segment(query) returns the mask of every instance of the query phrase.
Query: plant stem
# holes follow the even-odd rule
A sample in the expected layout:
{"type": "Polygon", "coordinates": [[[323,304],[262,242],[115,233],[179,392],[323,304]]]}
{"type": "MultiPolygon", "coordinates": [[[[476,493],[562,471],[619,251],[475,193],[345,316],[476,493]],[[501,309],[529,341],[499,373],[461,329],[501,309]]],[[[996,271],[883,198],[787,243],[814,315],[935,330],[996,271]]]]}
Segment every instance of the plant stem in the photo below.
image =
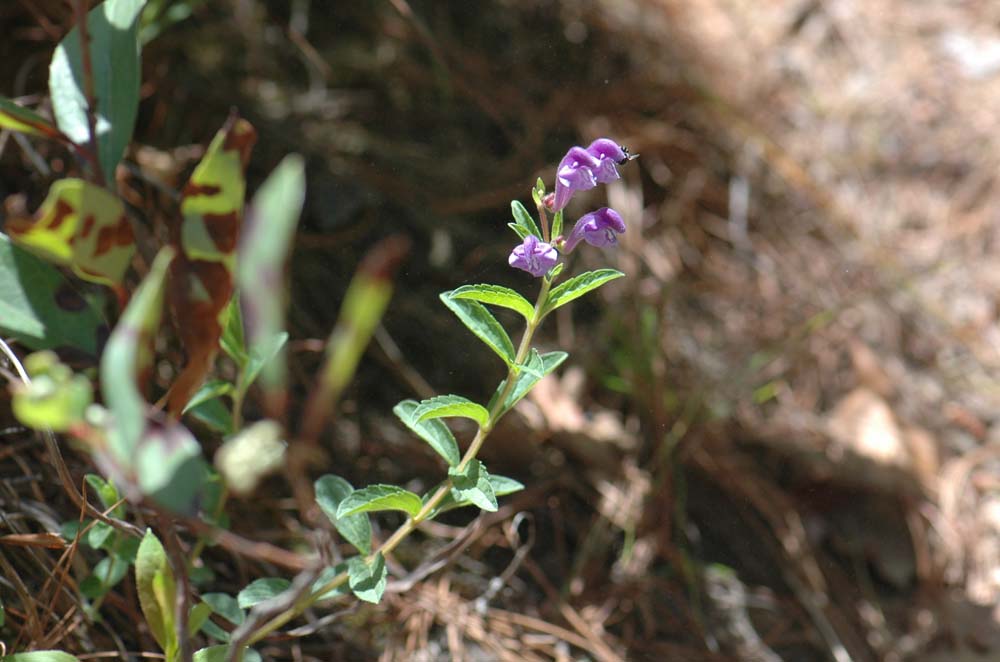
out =
{"type": "MultiPolygon", "coordinates": [[[[532,318],[527,324],[513,362],[509,367],[502,391],[495,401],[486,424],[480,427],[457,467],[460,471],[476,458],[486,439],[504,412],[503,405],[513,389],[521,366],[530,351],[532,338],[543,317],[543,310],[551,284],[547,278],[543,278],[532,318]]],[[[384,556],[390,553],[418,527],[420,523],[428,519],[448,494],[451,488],[451,480],[447,479],[415,516],[405,522],[368,557],[369,564],[379,553],[384,556]]],[[[294,618],[314,604],[319,597],[344,584],[348,579],[348,573],[342,572],[289,609],[279,614],[265,624],[248,639],[247,646],[256,643],[294,618]]]]}
{"type": "Polygon", "coordinates": [[[92,158],[93,175],[95,183],[105,187],[106,183],[99,158],[95,116],[96,98],[94,86],[94,78],[90,48],[90,41],[87,21],[88,17],[88,4],[86,0],[78,0],[74,3],[75,17],[78,29],[83,75],[84,93],[86,98],[87,108],[86,115],[88,126],[89,139],[88,150],[92,158]]]}

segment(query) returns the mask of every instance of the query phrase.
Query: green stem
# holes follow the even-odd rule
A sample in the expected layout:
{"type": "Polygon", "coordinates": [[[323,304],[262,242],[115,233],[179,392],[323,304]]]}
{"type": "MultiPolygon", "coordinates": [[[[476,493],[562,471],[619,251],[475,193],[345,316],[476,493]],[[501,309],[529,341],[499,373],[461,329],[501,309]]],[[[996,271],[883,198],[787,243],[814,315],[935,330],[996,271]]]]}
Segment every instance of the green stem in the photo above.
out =
{"type": "MultiPolygon", "coordinates": [[[[543,310],[551,284],[547,278],[543,278],[532,318],[527,324],[514,360],[508,370],[503,389],[496,399],[487,423],[480,427],[457,468],[459,472],[475,459],[489,434],[503,414],[503,404],[514,388],[519,366],[523,364],[531,348],[531,340],[543,317],[543,310]]],[[[379,554],[384,556],[390,553],[424,521],[428,519],[448,494],[451,488],[451,482],[448,478],[414,517],[409,519],[402,525],[367,558],[369,563],[379,554]]],[[[287,623],[315,603],[318,597],[344,584],[348,579],[348,573],[344,572],[337,575],[324,585],[266,623],[248,639],[247,645],[253,645],[287,623]]]]}

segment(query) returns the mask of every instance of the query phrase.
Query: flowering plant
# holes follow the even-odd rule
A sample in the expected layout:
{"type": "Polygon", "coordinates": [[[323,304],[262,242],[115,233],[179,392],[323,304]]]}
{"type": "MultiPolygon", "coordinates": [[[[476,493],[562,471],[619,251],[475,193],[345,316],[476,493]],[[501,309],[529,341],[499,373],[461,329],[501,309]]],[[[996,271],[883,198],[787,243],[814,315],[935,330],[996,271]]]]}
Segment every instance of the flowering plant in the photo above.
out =
{"type": "MultiPolygon", "coordinates": [[[[502,416],[568,357],[564,351],[539,352],[531,343],[546,315],[623,274],[613,269],[592,270],[560,281],[565,265],[559,260],[582,244],[611,246],[626,229],[621,215],[606,207],[584,214],[563,237],[563,214],[573,194],[619,178],[617,167],[631,158],[625,149],[606,137],[569,150],[558,166],[553,194],[539,180],[532,193],[537,219],[518,201],[512,202],[513,228],[522,242],[510,253],[509,264],[541,280],[534,304],[511,288],[488,284],[465,285],[439,295],[445,306],[506,365],[507,373],[486,405],[453,394],[400,402],[393,410],[402,423],[440,456],[448,469],[440,482],[422,495],[395,485],[377,484],[355,489],[345,478],[329,473],[309,482],[305,460],[350,380],[391,297],[392,277],[407,242],[390,238],[372,249],[352,280],[326,347],[326,359],[298,422],[289,419],[283,275],[305,193],[304,159],[288,156],[257,191],[244,215],[245,169],[256,138],[254,126],[234,113],[222,127],[178,196],[180,213],[170,215],[164,245],[159,246],[138,287],[129,289],[137,244],[128,208],[116,192],[116,168],[131,137],[137,109],[141,67],[138,32],[143,0],[107,0],[92,9],[76,0],[76,26],[56,49],[49,72],[55,122],[0,96],[0,127],[62,144],[79,157],[78,177],[57,180],[36,213],[9,217],[0,238],[0,271],[5,278],[9,315],[0,321],[0,331],[33,350],[74,349],[98,366],[101,401],[97,403],[90,373],[76,373],[52,351],[39,351],[23,360],[1,339],[0,349],[19,372],[11,407],[23,425],[43,432],[48,452],[81,515],[64,526],[65,545],[81,543],[101,558],[91,569],[82,555],[74,558],[75,581],[90,618],[98,615],[103,600],[134,568],[134,583],[147,628],[169,662],[259,659],[252,647],[318,602],[350,595],[377,604],[387,587],[387,556],[424,523],[451,509],[471,506],[496,512],[499,498],[524,488],[517,480],[490,473],[477,455],[502,416]],[[242,538],[228,529],[226,501],[252,492],[266,474],[285,468],[305,522],[316,521],[345,544],[335,546],[325,532],[309,538],[313,548],[305,554],[242,538]],[[300,571],[293,580],[275,576],[255,579],[234,596],[206,590],[213,581],[200,556],[208,544],[300,571]],[[53,432],[74,437],[103,475],[87,474],[85,481],[100,509],[75,487],[53,432]],[[122,312],[108,335],[102,311],[110,306],[104,290],[92,290],[79,301],[67,299],[66,275],[52,264],[111,291],[122,312]],[[162,376],[157,354],[170,340],[161,327],[167,307],[177,324],[173,340],[187,357],[185,366],[162,376]],[[486,305],[519,312],[526,325],[517,346],[486,305]],[[386,511],[403,512],[405,522],[383,541],[375,537],[370,516],[386,511]],[[478,428],[464,453],[443,418],[470,418],[478,428]],[[244,425],[243,405],[252,384],[260,388],[262,419],[244,425]],[[172,381],[156,405],[146,400],[155,375],[172,381]],[[220,353],[228,357],[235,377],[218,378],[213,367],[220,353]],[[214,433],[222,441],[210,464],[202,446],[214,433]],[[198,436],[185,423],[197,418],[209,432],[198,436]],[[141,528],[129,520],[156,523],[155,529],[141,528]]],[[[56,650],[14,654],[22,659],[78,659],[56,650]]]]}

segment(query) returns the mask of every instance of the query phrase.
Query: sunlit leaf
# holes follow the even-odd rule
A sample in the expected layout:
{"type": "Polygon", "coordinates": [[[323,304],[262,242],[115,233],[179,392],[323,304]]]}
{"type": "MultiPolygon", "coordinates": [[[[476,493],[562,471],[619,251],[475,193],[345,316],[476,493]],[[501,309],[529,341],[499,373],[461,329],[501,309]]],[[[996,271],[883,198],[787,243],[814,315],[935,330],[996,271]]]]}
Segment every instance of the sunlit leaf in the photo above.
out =
{"type": "Polygon", "coordinates": [[[209,605],[213,613],[217,614],[236,626],[241,625],[245,619],[245,613],[240,607],[236,598],[224,593],[204,593],[201,597],[204,602],[209,605]]]}
{"type": "Polygon", "coordinates": [[[168,411],[178,416],[207,375],[218,351],[227,309],[233,295],[235,262],[245,193],[244,171],[256,138],[256,131],[249,122],[233,114],[215,137],[182,192],[181,211],[182,221],[172,228],[171,241],[178,255],[171,269],[170,304],[177,322],[178,333],[187,355],[187,363],[171,388],[168,400],[168,411]]]}
{"type": "Polygon", "coordinates": [[[444,292],[439,296],[442,301],[463,323],[471,331],[490,348],[508,365],[513,365],[515,357],[515,352],[513,344],[505,330],[491,313],[479,302],[451,297],[452,292],[444,292]]]}
{"type": "Polygon", "coordinates": [[[314,484],[316,500],[321,509],[342,536],[361,553],[367,555],[371,553],[371,543],[372,533],[370,521],[366,514],[360,514],[337,517],[337,511],[340,503],[353,493],[354,489],[349,482],[338,476],[330,474],[321,477],[314,484]]]}
{"type": "Polygon", "coordinates": [[[172,248],[164,247],[153,262],[148,274],[134,294],[110,337],[102,357],[100,367],[101,389],[104,400],[114,417],[113,432],[110,436],[109,443],[112,458],[118,465],[131,466],[146,423],[146,413],[149,407],[143,395],[142,384],[152,368],[153,358],[152,343],[160,326],[166,274],[174,254],[172,248]]]}
{"type": "Polygon", "coordinates": [[[462,417],[472,419],[481,427],[486,426],[489,420],[489,413],[486,408],[461,396],[453,395],[440,395],[420,402],[412,414],[413,419],[418,423],[433,419],[447,417],[462,417]]]}
{"type": "Polygon", "coordinates": [[[63,651],[47,650],[11,654],[0,657],[0,662],[80,662],[77,657],[63,651]]]}
{"type": "MultiPolygon", "coordinates": [[[[532,348],[526,361],[519,372],[515,377],[515,385],[506,398],[500,410],[501,413],[509,410],[533,388],[541,378],[555,370],[568,357],[567,353],[559,351],[550,352],[542,355],[532,348]]],[[[493,408],[496,399],[506,389],[506,379],[498,387],[488,407],[493,408]]]]}
{"type": "MultiPolygon", "coordinates": [[[[487,477],[495,497],[504,496],[524,489],[524,485],[518,481],[507,477],[490,474],[487,477]]],[[[454,490],[450,490],[434,511],[435,516],[444,512],[461,507],[476,505],[467,494],[458,500],[454,490]]],[[[438,487],[427,493],[424,498],[424,503],[436,492],[438,487]]]]}
{"type": "MultiPolygon", "coordinates": [[[[137,36],[138,22],[145,0],[107,0],[87,13],[87,27],[95,107],[89,109],[96,118],[95,127],[98,153],[106,182],[115,182],[115,169],[131,138],[138,107],[141,76],[140,47],[137,36]]],[[[79,29],[76,25],[60,43],[52,58],[49,75],[49,86],[55,118],[60,129],[75,143],[85,146],[90,138],[84,64],[79,29]]]]}
{"type": "Polygon", "coordinates": [[[10,238],[0,232],[0,333],[12,336],[29,348],[38,349],[74,348],[96,357],[100,345],[109,333],[109,328],[103,317],[104,297],[101,292],[83,292],[79,283],[71,282],[59,270],[11,242],[10,238]]]}
{"type": "Polygon", "coordinates": [[[141,610],[152,635],[170,660],[177,648],[175,623],[176,587],[174,576],[163,547],[152,531],[147,530],[138,551],[135,566],[135,579],[141,610]]]}
{"type": "Polygon", "coordinates": [[[290,155],[283,160],[259,189],[248,209],[246,223],[239,243],[237,279],[246,323],[248,352],[274,356],[263,365],[260,384],[266,400],[283,402],[286,379],[285,357],[280,342],[278,351],[271,351],[276,339],[284,334],[284,323],[286,303],[285,272],[294,234],[305,197],[305,181],[304,160],[299,155],[290,155]]]}
{"type": "Polygon", "coordinates": [[[260,578],[250,583],[242,590],[238,593],[237,598],[238,606],[242,609],[247,609],[267,600],[269,600],[279,595],[288,589],[292,585],[289,580],[282,578],[260,578]]]}
{"type": "Polygon", "coordinates": [[[31,378],[30,384],[18,384],[14,391],[12,407],[14,414],[21,423],[33,429],[51,429],[57,432],[65,432],[74,424],[82,420],[86,410],[93,400],[93,389],[90,381],[87,377],[73,373],[72,369],[60,362],[56,354],[50,351],[34,353],[25,359],[24,366],[31,378]]]}
{"type": "Polygon", "coordinates": [[[387,570],[384,557],[380,554],[376,554],[375,558],[369,562],[361,557],[355,557],[348,560],[349,584],[351,591],[361,600],[376,604],[380,601],[387,583],[387,570]]]}
{"type": "Polygon", "coordinates": [[[471,502],[486,511],[495,512],[498,508],[496,495],[485,466],[478,460],[472,460],[462,469],[453,468],[449,469],[449,474],[452,484],[452,496],[456,503],[471,502]]]}
{"type": "MultiPolygon", "coordinates": [[[[222,644],[199,649],[193,653],[193,662],[226,662],[230,646],[222,644]]],[[[262,662],[262,657],[258,652],[252,649],[246,649],[243,653],[242,662],[262,662]]]]}
{"type": "Polygon", "coordinates": [[[66,178],[53,183],[46,198],[33,218],[15,217],[7,220],[5,227],[11,238],[24,248],[53,263],[70,267],[80,278],[106,285],[119,285],[131,262],[135,249],[133,230],[120,199],[102,188],[80,179],[66,178]]]}
{"type": "Polygon", "coordinates": [[[542,235],[537,225],[532,217],[526,209],[520,202],[515,200],[511,202],[511,209],[515,224],[525,233],[518,232],[519,236],[523,239],[524,236],[533,235],[541,239],[542,235]]]}
{"type": "Polygon", "coordinates": [[[443,422],[432,419],[417,422],[413,415],[419,406],[418,402],[411,400],[404,400],[394,407],[393,412],[407,427],[430,445],[451,466],[456,466],[460,460],[460,454],[458,445],[452,433],[443,422]]]}
{"type": "Polygon", "coordinates": [[[451,297],[458,299],[470,299],[486,304],[501,306],[518,312],[529,322],[534,316],[534,306],[520,294],[509,288],[490,284],[465,285],[451,292],[451,297]]]}
{"type": "Polygon", "coordinates": [[[544,309],[546,314],[560,307],[613,280],[623,277],[625,273],[612,269],[601,269],[593,271],[589,271],[567,280],[550,291],[544,309]]]}
{"type": "Polygon", "coordinates": [[[340,502],[336,515],[338,519],[352,515],[365,512],[392,510],[399,510],[405,512],[411,516],[418,514],[422,506],[420,497],[413,493],[393,485],[380,485],[368,486],[353,492],[340,502]]]}
{"type": "Polygon", "coordinates": [[[17,104],[10,99],[0,96],[0,128],[13,130],[22,133],[35,135],[65,141],[66,137],[48,121],[33,111],[17,104]]]}
{"type": "Polygon", "coordinates": [[[325,358],[317,386],[307,405],[303,436],[308,439],[316,439],[324,421],[346,386],[353,377],[358,364],[384,312],[392,294],[392,277],[409,249],[409,242],[399,237],[388,237],[370,250],[359,266],[347,290],[335,325],[326,343],[325,358]]]}

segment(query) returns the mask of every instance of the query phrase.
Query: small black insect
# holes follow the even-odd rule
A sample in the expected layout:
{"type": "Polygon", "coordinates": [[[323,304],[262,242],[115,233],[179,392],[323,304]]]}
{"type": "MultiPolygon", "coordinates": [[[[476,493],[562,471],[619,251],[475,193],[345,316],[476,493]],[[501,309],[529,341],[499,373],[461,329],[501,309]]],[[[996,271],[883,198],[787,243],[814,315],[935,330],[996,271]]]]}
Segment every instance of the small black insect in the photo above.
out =
{"type": "Polygon", "coordinates": [[[629,149],[622,145],[621,148],[625,156],[621,159],[617,161],[617,165],[623,165],[629,161],[633,160],[639,157],[639,154],[630,154],[629,149]]]}

